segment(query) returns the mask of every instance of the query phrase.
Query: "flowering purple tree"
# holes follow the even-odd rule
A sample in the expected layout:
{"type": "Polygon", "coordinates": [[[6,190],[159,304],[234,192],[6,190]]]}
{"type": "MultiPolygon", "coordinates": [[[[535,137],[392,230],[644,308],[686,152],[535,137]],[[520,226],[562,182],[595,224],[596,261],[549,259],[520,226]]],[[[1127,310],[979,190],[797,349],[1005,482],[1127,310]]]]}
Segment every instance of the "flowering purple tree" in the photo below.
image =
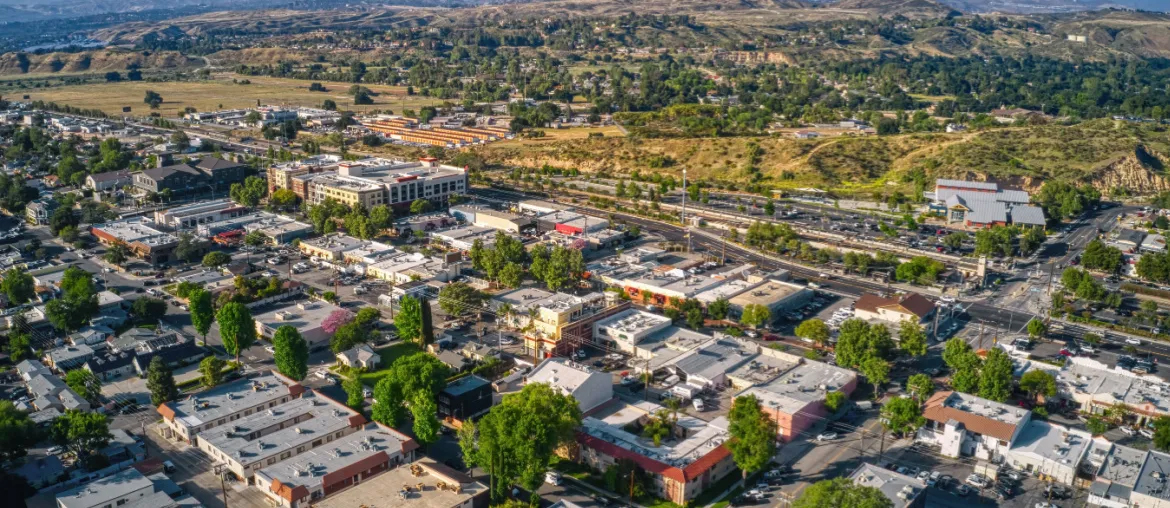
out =
{"type": "Polygon", "coordinates": [[[332,312],[322,323],[322,329],[328,334],[332,335],[342,326],[352,321],[355,316],[352,312],[343,309],[339,309],[332,312]]]}

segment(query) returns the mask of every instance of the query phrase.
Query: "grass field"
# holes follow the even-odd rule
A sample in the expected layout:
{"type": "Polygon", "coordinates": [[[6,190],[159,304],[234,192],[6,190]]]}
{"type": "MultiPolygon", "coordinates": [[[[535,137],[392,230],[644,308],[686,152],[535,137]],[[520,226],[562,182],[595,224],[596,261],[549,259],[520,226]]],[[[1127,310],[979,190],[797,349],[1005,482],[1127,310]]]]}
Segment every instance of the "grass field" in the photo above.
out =
{"type": "Polygon", "coordinates": [[[186,82],[120,82],[58,87],[25,91],[32,100],[42,100],[83,108],[96,108],[114,115],[120,115],[123,107],[129,105],[137,116],[150,111],[143,101],[146,91],[151,90],[160,94],[165,101],[157,111],[164,117],[178,117],[186,107],[191,106],[200,111],[254,107],[258,102],[263,105],[274,105],[319,107],[325,99],[333,99],[341,109],[360,111],[380,110],[400,113],[402,109],[416,109],[430,104],[439,105],[441,100],[419,96],[406,96],[404,87],[365,85],[376,94],[373,105],[352,106],[352,97],[346,94],[352,83],[323,82],[328,92],[309,92],[309,81],[267,77],[246,77],[228,73],[214,75],[211,80],[186,82]],[[249,79],[252,84],[244,85],[233,83],[233,79],[249,79]]]}
{"type": "Polygon", "coordinates": [[[372,387],[376,385],[381,378],[388,374],[391,366],[395,360],[401,357],[407,356],[423,351],[414,343],[406,342],[402,342],[377,350],[381,358],[380,370],[360,374],[359,378],[362,383],[372,387]]]}

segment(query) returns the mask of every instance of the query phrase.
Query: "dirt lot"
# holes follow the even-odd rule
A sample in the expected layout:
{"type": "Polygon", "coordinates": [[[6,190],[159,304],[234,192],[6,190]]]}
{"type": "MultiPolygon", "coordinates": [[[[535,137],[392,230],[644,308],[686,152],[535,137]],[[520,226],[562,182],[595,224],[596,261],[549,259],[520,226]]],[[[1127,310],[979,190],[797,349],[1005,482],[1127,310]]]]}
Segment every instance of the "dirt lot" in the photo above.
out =
{"type": "Polygon", "coordinates": [[[363,85],[375,93],[373,105],[352,106],[352,96],[346,94],[352,83],[323,82],[327,92],[309,92],[309,81],[256,76],[242,76],[231,73],[214,74],[208,81],[151,83],[140,81],[67,86],[27,91],[31,100],[43,100],[84,108],[98,108],[112,115],[120,115],[124,106],[132,106],[134,115],[143,115],[150,111],[144,101],[146,90],[156,91],[165,101],[156,111],[165,117],[178,117],[187,105],[199,111],[253,107],[257,104],[319,107],[325,99],[332,99],[342,108],[359,111],[378,109],[399,112],[403,109],[416,109],[429,104],[439,105],[439,100],[418,96],[407,96],[405,87],[363,85]],[[251,81],[246,85],[233,83],[233,79],[251,81]]]}

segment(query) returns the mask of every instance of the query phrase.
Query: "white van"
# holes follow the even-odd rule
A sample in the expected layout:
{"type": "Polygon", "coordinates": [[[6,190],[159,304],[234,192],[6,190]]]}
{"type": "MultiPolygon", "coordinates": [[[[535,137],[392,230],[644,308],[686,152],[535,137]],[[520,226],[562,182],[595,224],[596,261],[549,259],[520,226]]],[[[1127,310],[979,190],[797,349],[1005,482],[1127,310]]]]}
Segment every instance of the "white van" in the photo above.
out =
{"type": "Polygon", "coordinates": [[[705,405],[704,401],[700,398],[696,398],[692,400],[692,404],[695,410],[700,412],[705,411],[705,405]]]}

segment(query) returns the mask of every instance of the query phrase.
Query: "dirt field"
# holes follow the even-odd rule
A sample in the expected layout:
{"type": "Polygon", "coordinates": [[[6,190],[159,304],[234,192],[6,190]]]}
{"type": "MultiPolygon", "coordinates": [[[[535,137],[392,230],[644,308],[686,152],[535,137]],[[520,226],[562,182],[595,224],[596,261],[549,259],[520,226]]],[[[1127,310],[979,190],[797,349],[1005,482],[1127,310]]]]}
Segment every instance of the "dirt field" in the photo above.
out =
{"type": "Polygon", "coordinates": [[[548,142],[581,139],[587,138],[590,134],[599,133],[607,138],[614,137],[624,137],[625,135],[619,127],[615,125],[598,127],[581,127],[558,129],[546,128],[548,129],[541,129],[546,135],[540,138],[519,138],[492,144],[498,144],[502,146],[521,146],[537,144],[548,142]]]}
{"type": "Polygon", "coordinates": [[[326,98],[336,102],[339,108],[359,111],[380,110],[400,113],[403,108],[416,109],[429,104],[439,105],[441,100],[418,96],[405,96],[405,87],[371,85],[365,86],[376,93],[373,105],[352,106],[352,96],[346,95],[351,83],[323,82],[328,92],[309,92],[309,81],[264,77],[246,77],[229,73],[215,75],[212,80],[197,82],[126,82],[94,84],[22,91],[22,95],[27,93],[32,100],[43,100],[85,108],[97,108],[111,114],[120,115],[124,106],[132,106],[134,115],[144,115],[150,111],[143,101],[146,91],[152,90],[163,96],[164,102],[157,111],[165,117],[178,117],[186,106],[193,106],[199,111],[253,107],[257,104],[295,106],[319,107],[326,98]],[[233,79],[252,81],[247,85],[232,83],[233,79]]]}

